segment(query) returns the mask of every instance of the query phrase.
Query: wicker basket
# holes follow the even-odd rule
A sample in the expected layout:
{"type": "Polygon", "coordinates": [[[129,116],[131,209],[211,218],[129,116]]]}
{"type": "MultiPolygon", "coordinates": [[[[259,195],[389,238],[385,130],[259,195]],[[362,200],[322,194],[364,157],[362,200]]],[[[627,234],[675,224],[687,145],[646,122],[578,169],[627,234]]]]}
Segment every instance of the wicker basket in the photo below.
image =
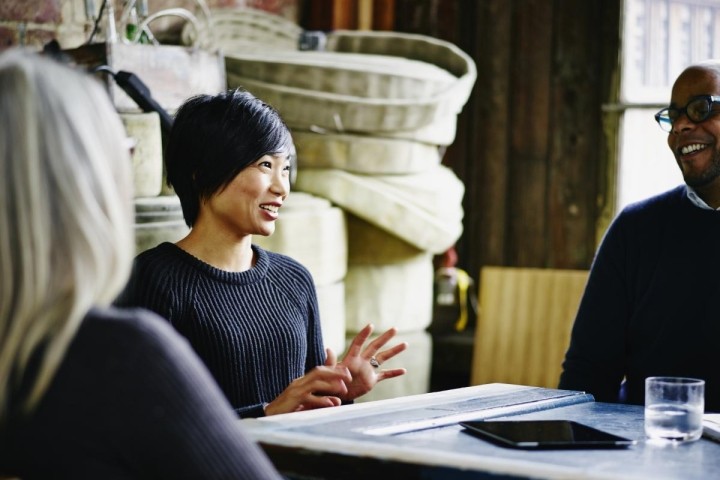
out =
{"type": "Polygon", "coordinates": [[[440,164],[441,158],[438,146],[409,140],[357,135],[309,132],[293,130],[293,137],[297,152],[298,168],[333,168],[361,174],[403,174],[424,172],[440,164]]]}
{"type": "Polygon", "coordinates": [[[445,41],[424,35],[393,32],[367,31],[335,31],[328,35],[327,49],[335,52],[387,55],[394,57],[403,57],[433,64],[449,72],[459,79],[444,93],[456,103],[458,113],[467,101],[477,76],[476,67],[472,58],[455,45],[445,41]]]}
{"type": "Polygon", "coordinates": [[[265,50],[297,50],[299,37],[303,31],[301,27],[281,16],[268,13],[258,9],[239,7],[210,9],[210,20],[208,25],[203,24],[196,27],[185,25],[182,32],[182,42],[187,45],[197,45],[205,49],[212,51],[220,50],[224,52],[251,51],[257,51],[259,45],[265,50]]]}
{"type": "Polygon", "coordinates": [[[336,169],[316,169],[306,168],[298,172],[297,190],[320,196],[330,200],[334,204],[376,226],[387,231],[419,249],[433,253],[442,253],[455,243],[462,233],[464,185],[449,168],[441,165],[422,173],[403,175],[359,175],[336,169]]]}
{"type": "Polygon", "coordinates": [[[423,251],[403,240],[396,235],[378,227],[352,214],[347,214],[348,260],[349,265],[377,265],[398,263],[408,261],[424,253],[423,251]]]}
{"type": "Polygon", "coordinates": [[[452,74],[430,63],[397,57],[351,53],[306,51],[235,52],[225,51],[226,70],[238,78],[246,78],[270,84],[361,98],[414,99],[430,97],[441,93],[452,86],[458,80],[452,74]]]}
{"type": "Polygon", "coordinates": [[[260,69],[258,59],[241,53],[226,51],[226,72],[229,86],[246,88],[277,108],[291,127],[306,130],[321,129],[340,132],[355,132],[374,135],[393,134],[397,132],[413,132],[440,122],[454,122],[469,96],[476,77],[476,67],[471,58],[451,43],[420,35],[384,32],[356,32],[338,31],[328,35],[328,50],[336,56],[306,55],[296,52],[297,59],[289,60],[287,55],[268,55],[267,65],[276,60],[273,73],[267,68],[260,69]],[[409,91],[396,85],[406,85],[421,78],[426,82],[421,91],[409,91]],[[358,54],[363,54],[365,62],[376,63],[373,68],[358,69],[358,54]],[[299,64],[297,58],[315,59],[315,63],[299,64]],[[306,82],[292,78],[301,74],[315,81],[306,82]],[[322,63],[320,59],[337,57],[339,61],[322,63]],[[381,79],[387,83],[381,87],[373,86],[381,79]],[[439,74],[438,68],[452,75],[439,74]],[[248,59],[248,66],[244,65],[243,59],[248,59]],[[307,73],[314,68],[318,73],[307,73]],[[276,72],[285,68],[287,72],[276,72]]]}

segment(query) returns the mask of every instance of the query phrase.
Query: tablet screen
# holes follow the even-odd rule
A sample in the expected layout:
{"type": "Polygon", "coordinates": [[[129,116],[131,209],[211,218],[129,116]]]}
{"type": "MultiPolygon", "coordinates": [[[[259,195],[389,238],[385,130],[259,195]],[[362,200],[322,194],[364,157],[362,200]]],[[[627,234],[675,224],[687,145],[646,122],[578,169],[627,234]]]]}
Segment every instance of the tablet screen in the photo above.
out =
{"type": "Polygon", "coordinates": [[[471,421],[459,422],[466,432],[508,447],[538,449],[585,448],[622,448],[635,444],[635,441],[602,431],[573,421],[559,420],[516,420],[514,421],[471,421]]]}

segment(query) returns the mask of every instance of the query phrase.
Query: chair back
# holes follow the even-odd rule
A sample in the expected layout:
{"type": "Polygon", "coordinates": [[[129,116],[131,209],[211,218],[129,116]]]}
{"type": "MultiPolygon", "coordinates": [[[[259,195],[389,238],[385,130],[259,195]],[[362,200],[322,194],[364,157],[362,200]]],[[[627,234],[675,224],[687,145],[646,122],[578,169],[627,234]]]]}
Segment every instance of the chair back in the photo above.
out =
{"type": "Polygon", "coordinates": [[[553,388],[557,387],[574,320],[589,272],[585,270],[568,270],[506,267],[482,267],[479,285],[479,307],[473,352],[473,360],[471,372],[471,385],[499,382],[553,388]]]}

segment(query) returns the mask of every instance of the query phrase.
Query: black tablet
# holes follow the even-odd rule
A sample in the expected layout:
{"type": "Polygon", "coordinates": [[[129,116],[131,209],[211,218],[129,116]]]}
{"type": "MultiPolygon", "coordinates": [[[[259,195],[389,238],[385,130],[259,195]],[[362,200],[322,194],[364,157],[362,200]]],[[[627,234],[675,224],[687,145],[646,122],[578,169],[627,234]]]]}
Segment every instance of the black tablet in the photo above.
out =
{"type": "Polygon", "coordinates": [[[468,421],[460,422],[461,426],[465,427],[465,432],[493,442],[501,446],[526,449],[578,449],[623,448],[634,445],[636,441],[611,434],[573,421],[561,420],[531,420],[491,421],[468,421]]]}

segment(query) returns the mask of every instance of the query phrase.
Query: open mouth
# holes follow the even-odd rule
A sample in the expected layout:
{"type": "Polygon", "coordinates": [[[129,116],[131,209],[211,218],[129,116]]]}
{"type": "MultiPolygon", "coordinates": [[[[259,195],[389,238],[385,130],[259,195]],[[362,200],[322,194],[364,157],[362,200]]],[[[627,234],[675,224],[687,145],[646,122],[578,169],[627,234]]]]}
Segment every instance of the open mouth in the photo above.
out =
{"type": "Polygon", "coordinates": [[[688,155],[696,153],[703,150],[707,148],[707,145],[701,144],[696,144],[698,143],[694,144],[691,144],[684,146],[680,148],[680,153],[683,155],[688,155]]]}
{"type": "Polygon", "coordinates": [[[277,214],[279,210],[279,207],[271,205],[260,205],[260,208],[275,214],[277,214]]]}

